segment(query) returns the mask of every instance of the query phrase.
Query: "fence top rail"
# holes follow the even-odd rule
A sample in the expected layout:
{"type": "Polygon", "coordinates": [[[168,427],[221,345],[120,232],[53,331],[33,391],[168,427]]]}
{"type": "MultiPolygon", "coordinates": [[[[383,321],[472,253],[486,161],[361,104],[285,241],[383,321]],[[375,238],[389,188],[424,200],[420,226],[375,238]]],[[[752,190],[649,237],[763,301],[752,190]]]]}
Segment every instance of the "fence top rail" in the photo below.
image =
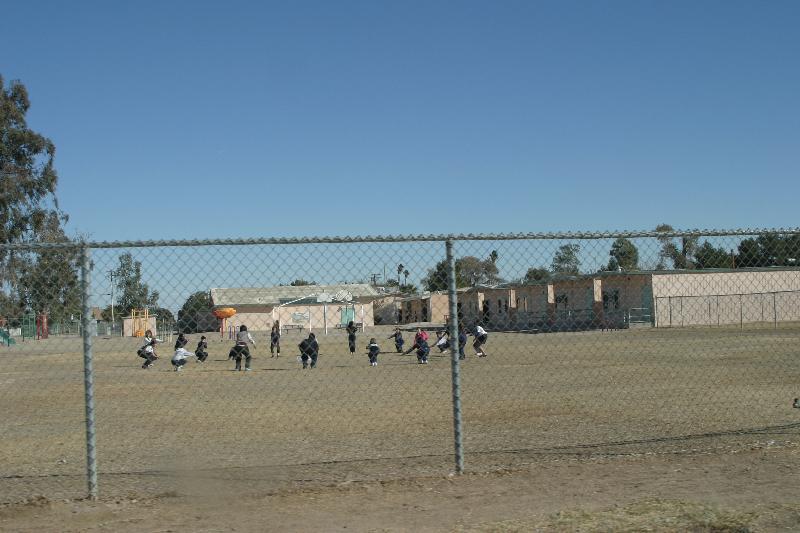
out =
{"type": "Polygon", "coordinates": [[[644,230],[640,231],[604,231],[596,232],[586,231],[455,234],[382,235],[350,236],[284,237],[196,239],[101,241],[76,240],[50,243],[37,242],[17,243],[0,243],[0,250],[9,251],[47,249],[69,249],[88,248],[92,249],[113,248],[225,246],[260,245],[282,245],[360,243],[425,242],[527,240],[594,240],[624,238],[640,238],[736,236],[752,236],[764,234],[800,235],[800,228],[773,228],[767,229],[748,228],[744,229],[698,229],[663,231],[644,230]]]}

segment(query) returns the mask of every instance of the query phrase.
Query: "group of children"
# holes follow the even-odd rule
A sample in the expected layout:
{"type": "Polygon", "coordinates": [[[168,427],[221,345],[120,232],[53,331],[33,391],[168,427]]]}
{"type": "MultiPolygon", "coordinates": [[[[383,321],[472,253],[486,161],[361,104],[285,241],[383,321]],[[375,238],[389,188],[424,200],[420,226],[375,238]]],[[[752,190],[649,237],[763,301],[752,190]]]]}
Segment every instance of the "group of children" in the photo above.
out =
{"type": "MultiPolygon", "coordinates": [[[[174,352],[171,361],[175,371],[180,371],[190,357],[196,357],[198,363],[203,363],[208,356],[208,346],[205,335],[201,337],[194,352],[186,350],[188,339],[180,333],[174,345],[174,352]]],[[[428,342],[429,334],[419,327],[416,332],[413,345],[407,350],[403,352],[404,340],[399,327],[387,338],[394,340],[396,351],[405,355],[416,351],[418,364],[428,364],[430,349],[428,342]]],[[[255,341],[248,331],[246,325],[241,325],[236,335],[236,343],[230,350],[228,360],[235,360],[235,371],[242,371],[241,361],[245,360],[244,371],[251,371],[251,362],[252,358],[248,344],[256,345],[255,341]]],[[[316,367],[319,354],[319,346],[314,333],[309,333],[308,337],[302,340],[298,346],[300,353],[299,359],[303,369],[316,367]]],[[[144,338],[144,345],[136,352],[144,361],[142,368],[149,369],[157,358],[156,345],[162,341],[154,337],[151,330],[146,330],[144,338]]],[[[488,333],[478,324],[472,334],[475,338],[473,346],[479,358],[488,356],[483,347],[488,339],[488,333]]],[[[273,357],[280,354],[280,325],[276,321],[270,333],[270,351],[273,357]]],[[[435,345],[441,354],[451,348],[449,330],[438,331],[435,345]]],[[[375,338],[371,338],[366,348],[370,366],[377,366],[380,349],[375,338]]],[[[352,320],[347,326],[348,344],[351,354],[355,354],[356,336],[357,329],[352,320]]],[[[468,334],[464,328],[460,328],[458,334],[458,353],[461,360],[466,358],[464,351],[468,334]]]]}
{"type": "MultiPolygon", "coordinates": [[[[175,371],[180,371],[187,361],[188,357],[196,357],[198,363],[204,363],[208,355],[206,337],[202,335],[198,343],[195,352],[190,352],[185,349],[188,341],[183,334],[179,334],[174,347],[174,352],[171,361],[175,371]]],[[[156,350],[156,345],[162,341],[154,337],[151,330],[147,330],[144,335],[144,345],[137,350],[137,355],[145,360],[141,367],[144,369],[149,369],[158,358],[156,350]]]]}

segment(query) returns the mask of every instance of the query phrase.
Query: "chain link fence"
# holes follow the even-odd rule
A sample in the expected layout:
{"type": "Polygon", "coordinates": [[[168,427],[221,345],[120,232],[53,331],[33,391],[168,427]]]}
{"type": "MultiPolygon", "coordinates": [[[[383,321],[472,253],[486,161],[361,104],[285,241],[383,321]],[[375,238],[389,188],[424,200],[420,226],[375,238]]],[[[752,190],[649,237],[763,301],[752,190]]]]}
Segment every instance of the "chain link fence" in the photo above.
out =
{"type": "Polygon", "coordinates": [[[279,486],[489,470],[566,456],[725,450],[762,442],[797,442],[800,428],[792,401],[797,391],[800,336],[800,232],[794,229],[594,234],[440,236],[4,245],[0,251],[4,278],[0,298],[0,435],[0,500],[13,501],[35,496],[74,497],[89,495],[266,490],[279,486]]]}

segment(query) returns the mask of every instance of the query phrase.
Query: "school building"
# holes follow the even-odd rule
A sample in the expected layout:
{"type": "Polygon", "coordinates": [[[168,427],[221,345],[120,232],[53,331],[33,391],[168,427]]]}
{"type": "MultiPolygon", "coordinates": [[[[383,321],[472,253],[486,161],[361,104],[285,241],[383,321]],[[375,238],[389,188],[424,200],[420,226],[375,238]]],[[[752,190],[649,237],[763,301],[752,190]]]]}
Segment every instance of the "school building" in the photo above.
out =
{"type": "Polygon", "coordinates": [[[374,301],[383,296],[373,286],[365,284],[284,286],[249,288],[211,288],[210,292],[213,308],[235,308],[236,314],[227,320],[228,325],[235,328],[245,324],[250,331],[267,331],[271,329],[275,321],[279,321],[284,331],[294,329],[324,331],[341,327],[351,321],[366,327],[374,326],[374,301]]]}
{"type": "MultiPolygon", "coordinates": [[[[800,320],[800,268],[776,268],[662,271],[606,272],[551,280],[531,285],[512,284],[495,287],[474,287],[458,290],[458,310],[460,321],[469,326],[480,324],[494,330],[576,330],[598,328],[622,328],[636,326],[666,327],[699,326],[787,322],[800,320]]],[[[400,323],[421,322],[445,323],[449,314],[446,294],[425,294],[401,300],[400,323]]]]}

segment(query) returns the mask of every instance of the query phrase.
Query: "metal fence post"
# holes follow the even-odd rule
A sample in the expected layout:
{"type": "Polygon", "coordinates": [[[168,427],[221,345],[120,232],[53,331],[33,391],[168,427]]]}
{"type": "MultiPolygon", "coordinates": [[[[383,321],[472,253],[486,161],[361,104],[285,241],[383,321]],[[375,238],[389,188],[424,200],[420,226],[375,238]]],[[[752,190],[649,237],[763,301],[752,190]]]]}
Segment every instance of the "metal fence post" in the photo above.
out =
{"type": "Polygon", "coordinates": [[[740,329],[743,329],[743,298],[742,294],[739,294],[740,306],[740,329]]]}
{"type": "Polygon", "coordinates": [[[778,318],[777,315],[777,308],[776,297],[777,293],[773,293],[773,305],[774,325],[774,329],[777,329],[778,318]]]}
{"type": "Polygon", "coordinates": [[[446,242],[446,257],[448,266],[447,273],[448,298],[449,306],[449,329],[451,353],[451,376],[452,390],[455,458],[457,474],[462,474],[464,470],[464,462],[462,430],[461,401],[460,374],[460,365],[459,356],[460,352],[458,307],[457,302],[455,259],[453,253],[453,241],[449,239],[446,242]]]}
{"type": "Polygon", "coordinates": [[[87,477],[89,497],[93,500],[97,499],[98,494],[97,473],[95,427],[93,358],[92,349],[92,329],[91,324],[92,320],[90,303],[91,267],[90,249],[85,243],[81,248],[81,292],[82,314],[82,329],[84,364],[85,414],[86,436],[87,477]]]}

